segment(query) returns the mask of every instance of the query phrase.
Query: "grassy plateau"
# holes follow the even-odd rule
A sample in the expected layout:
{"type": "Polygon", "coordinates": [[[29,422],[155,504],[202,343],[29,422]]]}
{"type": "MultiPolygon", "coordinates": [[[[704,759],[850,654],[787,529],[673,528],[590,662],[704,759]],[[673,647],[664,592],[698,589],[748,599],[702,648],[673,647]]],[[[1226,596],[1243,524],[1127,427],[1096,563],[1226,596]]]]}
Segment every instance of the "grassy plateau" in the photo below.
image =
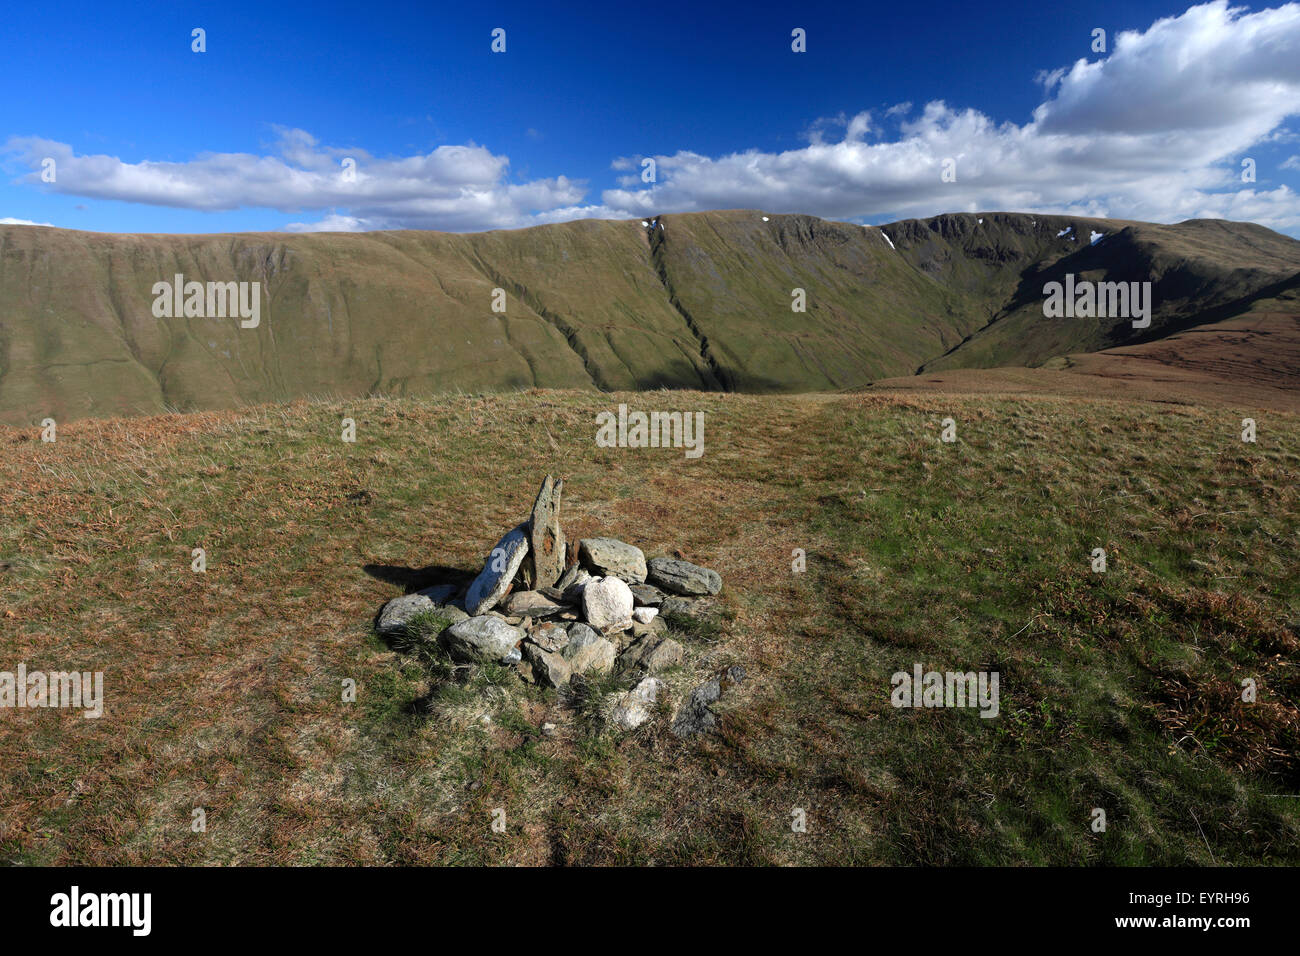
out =
{"type": "Polygon", "coordinates": [[[603,394],[579,388],[472,396],[307,400],[182,415],[61,423],[53,444],[31,427],[0,427],[0,669],[104,671],[106,712],[97,720],[66,710],[0,710],[0,863],[21,864],[1300,864],[1300,414],[1254,408],[1002,394],[751,395],[673,391],[603,394]],[[524,685],[506,668],[478,668],[457,684],[428,644],[390,647],[372,629],[383,602],[455,571],[476,572],[497,537],[525,517],[545,473],[565,478],[562,519],[568,539],[609,533],[654,554],[675,553],[721,572],[723,616],[711,623],[673,622],[687,655],[655,720],[624,736],[601,723],[601,685],[571,695],[524,685]],[[597,448],[595,416],[622,401],[634,408],[705,412],[704,456],[690,461],[680,449],[597,448]],[[999,671],[1000,715],[983,720],[974,709],[894,709],[889,677],[920,662],[926,670],[999,671]],[[693,685],[735,663],[748,677],[719,703],[720,734],[677,738],[669,714],[693,685]],[[1241,418],[1257,418],[1258,442],[1241,441],[1241,418]],[[356,443],[340,441],[342,418],[356,419],[356,443]],[[206,549],[207,573],[190,570],[194,547],[206,549]],[[1092,572],[1092,549],[1106,549],[1107,572],[1092,572]],[[942,419],[954,419],[957,441],[941,442],[942,419]],[[1093,832],[1094,808],[1106,811],[1106,831],[1093,832]],[[193,832],[194,809],[205,810],[206,832],[193,832]],[[357,682],[356,702],[343,701],[344,680],[357,682]],[[1255,702],[1241,699],[1245,679],[1259,687],[1255,702]]]}

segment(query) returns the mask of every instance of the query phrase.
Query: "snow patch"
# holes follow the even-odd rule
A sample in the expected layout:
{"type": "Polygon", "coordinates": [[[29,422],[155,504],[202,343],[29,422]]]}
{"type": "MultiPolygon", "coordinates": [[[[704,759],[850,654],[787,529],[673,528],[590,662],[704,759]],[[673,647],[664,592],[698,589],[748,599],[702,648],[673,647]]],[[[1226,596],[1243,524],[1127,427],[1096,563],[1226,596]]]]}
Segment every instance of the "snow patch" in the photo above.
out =
{"type": "Polygon", "coordinates": [[[1066,235],[1072,232],[1074,226],[1068,226],[1056,234],[1058,238],[1066,235]]]}
{"type": "Polygon", "coordinates": [[[1104,238],[1105,234],[1094,231],[1090,231],[1090,245],[1096,245],[1100,240],[1104,238]]]}

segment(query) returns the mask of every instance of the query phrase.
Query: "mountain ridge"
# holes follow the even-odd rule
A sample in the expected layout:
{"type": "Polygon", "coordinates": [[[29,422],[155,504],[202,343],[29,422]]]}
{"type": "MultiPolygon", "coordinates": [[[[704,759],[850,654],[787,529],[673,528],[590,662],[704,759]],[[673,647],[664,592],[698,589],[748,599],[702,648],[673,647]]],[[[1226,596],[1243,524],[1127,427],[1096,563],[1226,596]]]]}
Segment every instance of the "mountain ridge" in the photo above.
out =
{"type": "Polygon", "coordinates": [[[1168,226],[1127,220],[1014,213],[956,213],[871,226],[746,209],[629,220],[587,220],[481,233],[393,232],[349,233],[104,234],[30,226],[0,226],[0,421],[12,423],[220,408],[313,395],[423,394],[541,387],[631,391],[664,387],[754,392],[847,390],[921,371],[1041,364],[1057,357],[1141,344],[1236,314],[1300,276],[1300,242],[1253,224],[1198,219],[1168,226]],[[1042,285],[1068,273],[1100,281],[1151,281],[1156,304],[1150,329],[1134,330],[1126,320],[1048,320],[1042,314],[1042,285]],[[177,274],[198,282],[261,282],[263,299],[260,327],[243,330],[235,319],[154,317],[152,286],[177,274]],[[493,312],[494,289],[505,289],[505,312],[493,312]],[[807,311],[790,308],[802,288],[807,311]]]}

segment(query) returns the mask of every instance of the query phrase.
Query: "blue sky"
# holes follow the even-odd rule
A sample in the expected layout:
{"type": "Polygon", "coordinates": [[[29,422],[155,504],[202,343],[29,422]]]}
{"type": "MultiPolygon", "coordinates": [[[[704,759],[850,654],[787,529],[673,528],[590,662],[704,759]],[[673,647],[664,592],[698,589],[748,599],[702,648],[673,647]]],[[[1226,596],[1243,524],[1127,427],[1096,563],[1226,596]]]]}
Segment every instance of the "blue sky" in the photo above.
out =
{"type": "Polygon", "coordinates": [[[562,13],[541,4],[261,4],[141,3],[123,12],[103,4],[11,5],[7,10],[7,89],[25,91],[0,103],[0,218],[111,232],[204,232],[336,228],[506,228],[587,216],[622,217],[720,207],[753,207],[871,223],[949,211],[1007,209],[1174,221],[1200,215],[1252,219],[1300,236],[1300,5],[1230,9],[1225,3],[1003,3],[993,12],[969,3],[568,5],[562,13]],[[491,52],[491,30],[506,30],[506,53],[491,52]],[[795,27],[807,32],[807,53],[790,50],[795,27]],[[206,30],[206,53],[191,52],[194,27],[206,30]],[[1092,52],[1094,27],[1107,30],[1107,51],[1092,52]],[[640,177],[645,156],[657,162],[653,184],[640,177]],[[343,159],[356,160],[356,179],[341,182],[343,159]],[[1240,181],[1244,158],[1254,160],[1255,182],[1240,181]],[[40,181],[44,159],[54,159],[55,182],[40,181]],[[957,181],[940,177],[951,158],[957,181]]]}

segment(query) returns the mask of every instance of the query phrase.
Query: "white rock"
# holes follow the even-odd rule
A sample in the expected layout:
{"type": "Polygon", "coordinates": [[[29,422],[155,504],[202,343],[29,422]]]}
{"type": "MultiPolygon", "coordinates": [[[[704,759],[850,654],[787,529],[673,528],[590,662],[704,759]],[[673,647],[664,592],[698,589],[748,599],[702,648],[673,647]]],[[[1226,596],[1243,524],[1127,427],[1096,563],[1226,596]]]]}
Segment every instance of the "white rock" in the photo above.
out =
{"type": "Polygon", "coordinates": [[[641,681],[630,691],[620,697],[611,712],[610,718],[616,726],[625,731],[631,731],[642,725],[651,717],[662,682],[653,677],[647,677],[641,681]]]}
{"type": "Polygon", "coordinates": [[[659,609],[654,607],[640,607],[634,609],[633,616],[636,621],[643,624],[648,624],[659,614],[659,609]]]}
{"type": "Polygon", "coordinates": [[[634,605],[634,600],[629,585],[614,576],[594,579],[583,589],[582,598],[583,613],[587,623],[592,627],[601,630],[620,625],[626,626],[631,624],[634,605]]]}

